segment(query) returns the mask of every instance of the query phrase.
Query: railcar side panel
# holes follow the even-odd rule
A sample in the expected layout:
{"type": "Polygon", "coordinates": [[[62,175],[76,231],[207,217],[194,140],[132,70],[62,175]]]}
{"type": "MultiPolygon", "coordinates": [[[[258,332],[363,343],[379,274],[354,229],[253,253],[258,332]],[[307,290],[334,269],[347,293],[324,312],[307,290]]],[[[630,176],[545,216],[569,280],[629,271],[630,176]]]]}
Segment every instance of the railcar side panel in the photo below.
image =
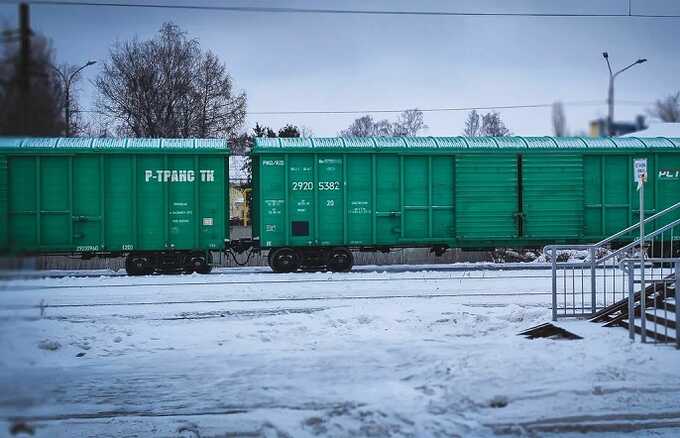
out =
{"type": "Polygon", "coordinates": [[[37,167],[40,161],[38,157],[26,156],[14,157],[9,155],[8,162],[9,189],[8,204],[8,228],[9,250],[14,249],[21,251],[32,249],[39,250],[38,225],[37,205],[39,204],[38,191],[38,176],[37,167]]]}
{"type": "Polygon", "coordinates": [[[8,173],[7,168],[8,164],[6,155],[0,154],[0,251],[6,251],[8,246],[8,173]]]}
{"type": "Polygon", "coordinates": [[[287,229],[290,225],[288,219],[288,206],[286,202],[288,198],[287,181],[287,170],[286,155],[279,155],[259,156],[259,170],[258,193],[260,198],[258,202],[260,211],[260,229],[259,233],[261,245],[266,248],[270,247],[285,246],[287,242],[287,229]]]}
{"type": "Polygon", "coordinates": [[[430,236],[429,221],[429,216],[431,211],[430,206],[431,202],[429,198],[431,172],[429,165],[428,157],[416,155],[417,156],[404,156],[401,158],[402,162],[402,207],[401,212],[403,219],[403,229],[401,239],[412,241],[427,241],[430,236]]]}
{"type": "Polygon", "coordinates": [[[512,240],[518,238],[518,189],[517,156],[513,154],[502,153],[494,154],[476,154],[457,154],[456,159],[456,236],[459,240],[492,239],[512,240]]]}
{"type": "Polygon", "coordinates": [[[571,240],[581,238],[583,234],[583,156],[574,154],[523,154],[520,159],[522,182],[521,190],[522,194],[522,209],[521,214],[518,218],[519,224],[519,235],[523,238],[542,240],[571,240]]]}
{"type": "Polygon", "coordinates": [[[104,175],[100,172],[102,168],[101,162],[102,158],[96,155],[78,155],[73,157],[73,242],[76,247],[94,248],[100,245],[103,228],[103,205],[100,201],[104,175]]]}
{"type": "MultiPolygon", "coordinates": [[[[0,186],[0,207],[4,203],[0,219],[0,250],[16,253],[57,253],[61,252],[115,254],[143,251],[193,250],[200,251],[223,248],[228,234],[228,149],[209,145],[195,148],[193,140],[174,141],[165,151],[159,139],[156,148],[147,147],[125,148],[126,140],[116,140],[116,148],[74,145],[59,147],[61,140],[69,143],[70,139],[28,139],[15,141],[27,143],[26,147],[5,147],[0,160],[0,186]],[[50,146],[33,147],[39,141],[50,146]]],[[[91,143],[97,139],[85,139],[91,143]]]]}
{"type": "Polygon", "coordinates": [[[345,190],[344,163],[343,156],[338,154],[317,154],[315,158],[316,172],[316,198],[313,202],[317,207],[314,229],[318,230],[315,239],[321,246],[344,245],[344,229],[346,225],[345,202],[345,190]]]}
{"type": "Polygon", "coordinates": [[[345,240],[349,245],[362,246],[374,245],[374,220],[373,165],[374,157],[369,154],[346,154],[347,178],[344,182],[347,195],[347,227],[345,240]]]}
{"type": "Polygon", "coordinates": [[[434,156],[427,158],[431,163],[432,175],[430,183],[431,185],[431,237],[436,240],[442,241],[454,238],[456,233],[456,219],[455,221],[456,209],[455,203],[456,195],[456,162],[455,156],[434,156]]]}
{"type": "Polygon", "coordinates": [[[400,158],[395,154],[384,155],[375,155],[374,190],[375,197],[374,204],[375,244],[385,246],[398,245],[401,234],[401,202],[400,183],[401,179],[400,164],[400,158]]]}

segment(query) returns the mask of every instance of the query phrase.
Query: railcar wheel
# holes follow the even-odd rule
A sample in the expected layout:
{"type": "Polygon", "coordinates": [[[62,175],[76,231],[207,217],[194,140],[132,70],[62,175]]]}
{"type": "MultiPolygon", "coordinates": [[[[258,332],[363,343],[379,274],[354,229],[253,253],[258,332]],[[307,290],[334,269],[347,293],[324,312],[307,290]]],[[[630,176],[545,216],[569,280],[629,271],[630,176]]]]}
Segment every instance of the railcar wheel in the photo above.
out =
{"type": "Polygon", "coordinates": [[[334,272],[348,272],[352,269],[353,263],[353,257],[352,253],[347,249],[343,248],[339,248],[333,250],[329,258],[327,265],[328,269],[334,272]]]}
{"type": "Polygon", "coordinates": [[[207,253],[198,253],[192,253],[188,258],[183,269],[185,273],[190,273],[195,272],[201,274],[207,274],[211,272],[213,266],[211,254],[207,253]]]}
{"type": "Polygon", "coordinates": [[[297,252],[290,248],[281,248],[274,251],[270,258],[270,266],[274,272],[281,273],[288,273],[297,271],[300,264],[300,258],[297,252]]]}
{"type": "Polygon", "coordinates": [[[127,274],[131,276],[135,276],[146,275],[153,273],[153,267],[147,257],[140,255],[128,255],[125,265],[127,274]]]}

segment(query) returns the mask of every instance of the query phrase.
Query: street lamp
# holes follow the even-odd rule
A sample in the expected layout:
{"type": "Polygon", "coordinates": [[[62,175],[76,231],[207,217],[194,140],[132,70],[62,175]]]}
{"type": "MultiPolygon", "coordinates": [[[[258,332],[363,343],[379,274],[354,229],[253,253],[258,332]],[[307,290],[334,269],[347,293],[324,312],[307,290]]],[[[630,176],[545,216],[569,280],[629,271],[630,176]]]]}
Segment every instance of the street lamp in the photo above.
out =
{"type": "Polygon", "coordinates": [[[638,64],[641,64],[647,61],[647,59],[639,59],[631,64],[613,74],[609,59],[608,52],[603,52],[602,54],[607,63],[609,71],[609,76],[608,105],[608,109],[607,128],[609,136],[614,136],[614,124],[613,120],[614,116],[614,81],[616,77],[623,72],[638,64]]]}
{"type": "Polygon", "coordinates": [[[67,76],[59,69],[53,65],[49,65],[60,77],[64,83],[65,93],[65,120],[66,124],[65,131],[65,136],[70,138],[71,122],[71,103],[70,98],[71,88],[71,84],[74,78],[84,69],[97,63],[96,61],[90,61],[76,70],[68,76],[67,76]]]}

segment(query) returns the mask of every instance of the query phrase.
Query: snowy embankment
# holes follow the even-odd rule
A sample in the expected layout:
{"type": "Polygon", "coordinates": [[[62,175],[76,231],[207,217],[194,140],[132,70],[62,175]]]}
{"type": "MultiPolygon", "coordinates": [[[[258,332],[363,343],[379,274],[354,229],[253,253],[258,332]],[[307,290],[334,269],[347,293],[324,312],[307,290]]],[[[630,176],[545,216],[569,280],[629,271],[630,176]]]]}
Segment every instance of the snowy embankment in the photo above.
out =
{"type": "MultiPolygon", "coordinates": [[[[267,436],[487,436],[499,433],[543,433],[547,430],[626,430],[677,422],[680,412],[680,355],[671,348],[629,343],[625,329],[605,329],[583,321],[564,322],[563,326],[585,338],[577,341],[524,339],[515,333],[550,319],[550,273],[546,270],[487,271],[318,273],[282,275],[236,270],[216,275],[1,280],[0,297],[0,437],[18,417],[40,437],[138,434],[142,436],[267,436]]],[[[673,436],[673,428],[634,432],[673,436]]]]}

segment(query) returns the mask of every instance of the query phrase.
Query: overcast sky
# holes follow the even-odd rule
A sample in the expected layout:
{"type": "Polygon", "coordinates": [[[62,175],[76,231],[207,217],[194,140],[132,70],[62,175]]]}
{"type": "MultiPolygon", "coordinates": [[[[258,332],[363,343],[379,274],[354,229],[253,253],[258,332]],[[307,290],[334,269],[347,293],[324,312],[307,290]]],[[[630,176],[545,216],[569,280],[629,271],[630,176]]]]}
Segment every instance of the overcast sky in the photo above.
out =
{"type": "MultiPolygon", "coordinates": [[[[32,28],[53,40],[58,62],[81,64],[90,59],[105,61],[113,41],[152,37],[164,21],[174,21],[200,41],[203,48],[213,50],[229,67],[236,87],[248,93],[248,111],[352,110],[494,106],[601,100],[600,106],[565,106],[568,126],[572,133],[587,131],[589,120],[605,115],[608,73],[600,52],[608,50],[615,69],[644,56],[649,62],[624,73],[616,81],[616,97],[622,101],[650,102],[680,89],[680,18],[583,18],[400,16],[245,13],[76,6],[53,6],[35,5],[31,7],[32,28]]],[[[469,0],[449,1],[361,0],[233,1],[227,0],[153,0],[169,4],[292,6],[296,7],[486,12],[621,13],[628,10],[628,0],[469,0]]],[[[334,136],[360,115],[298,115],[276,116],[248,115],[249,127],[257,121],[277,128],[288,122],[308,126],[316,136],[334,136]]],[[[551,135],[550,108],[501,110],[502,117],[515,135],[551,135]]],[[[458,135],[462,132],[465,112],[426,113],[427,135],[458,135]]],[[[632,0],[633,13],[680,14],[680,0],[632,0]]],[[[83,108],[91,108],[95,92],[91,84],[98,72],[98,65],[88,69],[81,84],[83,108]]],[[[647,106],[617,104],[617,119],[632,120],[636,114],[643,113],[647,106]]],[[[0,15],[5,26],[17,27],[17,5],[0,5],[0,15]]],[[[377,118],[397,116],[376,114],[377,118]]]]}

